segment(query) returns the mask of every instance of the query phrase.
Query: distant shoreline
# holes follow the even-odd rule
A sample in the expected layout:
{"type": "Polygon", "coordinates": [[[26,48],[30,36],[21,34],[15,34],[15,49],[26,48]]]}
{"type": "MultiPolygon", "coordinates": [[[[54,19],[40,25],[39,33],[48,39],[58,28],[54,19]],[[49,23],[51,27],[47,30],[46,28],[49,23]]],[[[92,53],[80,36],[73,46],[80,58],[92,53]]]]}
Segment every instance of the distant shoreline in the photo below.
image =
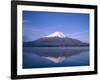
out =
{"type": "Polygon", "coordinates": [[[76,46],[76,45],[64,46],[42,46],[38,45],[40,46],[22,46],[25,47],[89,47],[89,45],[80,45],[76,46]]]}

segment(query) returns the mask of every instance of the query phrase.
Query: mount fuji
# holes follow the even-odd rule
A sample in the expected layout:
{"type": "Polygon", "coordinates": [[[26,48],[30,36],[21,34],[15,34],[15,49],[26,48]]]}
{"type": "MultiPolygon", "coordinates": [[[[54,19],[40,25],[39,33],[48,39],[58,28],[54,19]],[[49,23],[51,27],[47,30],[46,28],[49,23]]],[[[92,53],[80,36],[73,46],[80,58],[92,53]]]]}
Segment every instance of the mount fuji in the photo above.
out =
{"type": "Polygon", "coordinates": [[[76,39],[71,38],[67,37],[61,32],[55,32],[50,34],[46,36],[45,36],[33,41],[25,42],[24,41],[23,46],[28,47],[51,47],[64,46],[89,46],[89,44],[76,39]]]}

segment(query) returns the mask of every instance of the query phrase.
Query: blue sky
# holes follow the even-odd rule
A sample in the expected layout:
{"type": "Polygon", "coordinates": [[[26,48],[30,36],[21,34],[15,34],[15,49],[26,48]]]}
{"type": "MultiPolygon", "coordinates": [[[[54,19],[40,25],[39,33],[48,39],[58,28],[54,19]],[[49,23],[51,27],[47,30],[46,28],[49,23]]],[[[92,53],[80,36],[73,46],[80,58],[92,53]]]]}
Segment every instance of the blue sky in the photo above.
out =
{"type": "Polygon", "coordinates": [[[65,35],[67,36],[65,37],[69,37],[73,38],[78,39],[85,42],[89,42],[89,14],[75,13],[63,13],[49,12],[29,11],[23,11],[23,41],[32,41],[44,36],[46,36],[54,32],[61,32],[65,35]]]}

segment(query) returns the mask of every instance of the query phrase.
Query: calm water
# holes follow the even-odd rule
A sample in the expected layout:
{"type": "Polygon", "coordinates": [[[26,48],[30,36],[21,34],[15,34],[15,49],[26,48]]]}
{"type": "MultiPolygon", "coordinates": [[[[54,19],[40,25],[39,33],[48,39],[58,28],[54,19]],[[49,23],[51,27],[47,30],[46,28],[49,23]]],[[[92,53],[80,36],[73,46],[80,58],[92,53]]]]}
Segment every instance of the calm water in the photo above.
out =
{"type": "Polygon", "coordinates": [[[23,50],[23,68],[38,68],[53,67],[63,67],[67,66],[65,67],[69,66],[71,67],[72,66],[84,66],[89,65],[89,48],[87,47],[24,47],[23,50]]]}

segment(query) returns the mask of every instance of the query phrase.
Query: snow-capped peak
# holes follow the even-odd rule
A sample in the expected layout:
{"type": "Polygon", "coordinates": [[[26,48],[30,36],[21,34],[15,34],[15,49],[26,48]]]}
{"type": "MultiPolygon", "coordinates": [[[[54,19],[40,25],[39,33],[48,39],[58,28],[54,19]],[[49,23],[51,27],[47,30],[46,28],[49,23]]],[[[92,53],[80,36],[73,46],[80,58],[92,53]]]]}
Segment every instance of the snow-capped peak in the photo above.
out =
{"type": "Polygon", "coordinates": [[[51,34],[45,37],[55,37],[64,38],[66,36],[61,32],[55,32],[51,34]]]}

